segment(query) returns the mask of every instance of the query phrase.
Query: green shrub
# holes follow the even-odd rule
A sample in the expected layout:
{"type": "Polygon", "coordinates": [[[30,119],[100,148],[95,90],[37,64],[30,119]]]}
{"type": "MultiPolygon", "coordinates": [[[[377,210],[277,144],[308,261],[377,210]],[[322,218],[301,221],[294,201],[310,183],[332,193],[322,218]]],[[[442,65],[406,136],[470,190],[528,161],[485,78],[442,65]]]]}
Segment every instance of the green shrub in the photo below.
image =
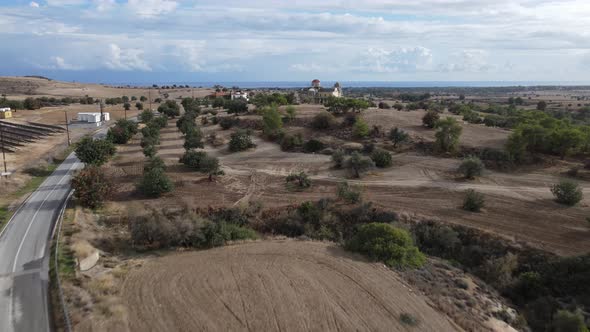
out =
{"type": "Polygon", "coordinates": [[[228,100],[223,102],[223,107],[227,110],[228,114],[233,114],[244,113],[248,112],[248,106],[246,101],[242,99],[238,99],[234,100],[228,100]]]}
{"type": "Polygon", "coordinates": [[[357,152],[353,152],[350,157],[346,160],[345,165],[352,173],[353,177],[360,178],[361,174],[375,166],[373,162],[370,158],[363,157],[357,152]]]}
{"type": "Polygon", "coordinates": [[[145,195],[151,197],[159,197],[163,194],[172,191],[174,187],[173,184],[166,174],[162,168],[155,167],[144,171],[143,177],[138,184],[137,187],[138,190],[145,195]]]}
{"type": "Polygon", "coordinates": [[[286,179],[287,184],[294,183],[295,183],[298,188],[302,189],[309,188],[311,185],[311,181],[308,176],[305,172],[301,171],[300,173],[293,173],[287,176],[286,179]]]}
{"type": "Polygon", "coordinates": [[[195,126],[195,127],[187,132],[184,137],[185,138],[185,142],[183,146],[185,150],[188,150],[196,148],[203,148],[204,146],[203,139],[203,135],[201,131],[198,127],[195,126]]]}
{"type": "Polygon", "coordinates": [[[271,107],[264,110],[262,118],[263,124],[263,132],[266,137],[273,139],[277,138],[281,130],[283,125],[282,121],[282,117],[278,111],[277,107],[271,107]]]}
{"type": "Polygon", "coordinates": [[[74,196],[81,206],[91,208],[93,209],[102,206],[103,202],[111,195],[114,189],[113,184],[109,179],[109,178],[100,167],[90,165],[87,166],[72,178],[71,183],[74,190],[74,196]]]}
{"type": "Polygon", "coordinates": [[[293,121],[296,117],[296,110],[294,106],[290,105],[288,105],[285,110],[287,115],[286,118],[289,121],[293,121]]]}
{"type": "Polygon", "coordinates": [[[440,116],[438,112],[434,111],[427,111],[423,118],[422,119],[423,125],[427,127],[428,128],[434,128],[437,121],[439,120],[440,116]]]}
{"type": "Polygon", "coordinates": [[[462,128],[454,118],[448,117],[446,119],[438,120],[435,125],[437,130],[435,134],[436,139],[435,144],[436,149],[443,152],[454,152],[458,148],[459,140],[462,132],[462,128]]]}
{"type": "Polygon", "coordinates": [[[257,233],[252,229],[225,222],[218,222],[216,223],[210,223],[206,225],[203,231],[206,245],[209,247],[223,246],[229,241],[247,240],[249,239],[253,240],[258,238],[257,233]]]}
{"type": "Polygon", "coordinates": [[[202,151],[187,150],[184,154],[179,160],[179,162],[191,168],[193,168],[199,170],[201,165],[201,161],[207,156],[206,152],[202,151]]]}
{"type": "Polygon", "coordinates": [[[388,151],[380,149],[375,149],[371,155],[371,158],[375,164],[375,166],[382,168],[389,167],[392,165],[392,157],[390,153],[388,151]]]}
{"type": "Polygon", "coordinates": [[[161,129],[166,127],[168,122],[167,123],[167,118],[162,116],[157,116],[159,117],[154,117],[150,123],[150,124],[161,129]]]}
{"type": "Polygon", "coordinates": [[[299,149],[302,145],[303,143],[301,134],[291,135],[287,135],[282,136],[284,137],[281,140],[281,150],[284,151],[293,151],[299,149]]]}
{"type": "Polygon", "coordinates": [[[463,209],[467,211],[475,212],[479,212],[484,206],[485,200],[483,194],[479,193],[472,189],[468,189],[466,192],[463,204],[463,209]]]}
{"type": "Polygon", "coordinates": [[[153,169],[160,169],[165,170],[166,166],[162,158],[156,156],[148,159],[147,161],[144,165],[143,172],[146,172],[153,169]]]}
{"type": "Polygon", "coordinates": [[[420,323],[419,319],[416,317],[410,314],[406,313],[402,313],[401,315],[400,313],[399,319],[402,324],[414,327],[414,326],[418,326],[420,323]]]}
{"type": "Polygon", "coordinates": [[[240,129],[235,132],[231,134],[229,145],[229,150],[233,152],[242,151],[250,148],[255,146],[252,141],[249,131],[240,129]]]}
{"type": "Polygon", "coordinates": [[[553,331],[558,332],[587,332],[589,331],[584,321],[584,316],[580,310],[576,310],[575,312],[571,312],[566,310],[560,310],[554,315],[553,327],[553,331]]]}
{"type": "Polygon", "coordinates": [[[452,229],[451,227],[437,223],[420,222],[414,225],[412,229],[412,232],[421,251],[425,252],[431,255],[435,255],[445,258],[451,258],[456,251],[461,248],[461,241],[459,237],[459,233],[452,229]]]}
{"type": "Polygon", "coordinates": [[[483,172],[484,166],[482,162],[479,158],[474,156],[469,157],[465,158],[459,167],[458,171],[463,174],[465,178],[469,179],[473,179],[477,176],[480,176],[483,172]]]}
{"type": "Polygon", "coordinates": [[[583,196],[582,190],[577,183],[567,180],[563,180],[551,187],[551,191],[555,197],[557,202],[563,204],[571,206],[575,205],[582,200],[583,196]]]}
{"type": "Polygon", "coordinates": [[[173,100],[166,100],[164,104],[160,105],[157,110],[158,110],[158,112],[163,114],[170,118],[173,118],[180,115],[180,106],[173,100]]]}
{"type": "Polygon", "coordinates": [[[203,151],[199,151],[189,150],[181,157],[179,161],[187,166],[196,170],[209,176],[209,181],[212,181],[214,177],[219,175],[223,175],[224,173],[220,168],[219,160],[215,157],[209,156],[203,151]]]}
{"type": "Polygon", "coordinates": [[[303,150],[308,153],[313,153],[318,152],[324,149],[325,145],[320,141],[315,139],[310,139],[310,140],[306,142],[303,146],[303,150]]]}
{"type": "Polygon", "coordinates": [[[146,144],[142,149],[142,151],[145,157],[151,158],[155,156],[157,152],[157,147],[153,144],[146,144]]]}
{"type": "Polygon", "coordinates": [[[107,162],[109,158],[115,154],[116,150],[115,146],[110,140],[102,139],[94,139],[90,137],[85,137],[78,143],[75,152],[77,156],[83,163],[88,164],[99,166],[107,162]]]}
{"type": "Polygon", "coordinates": [[[141,122],[146,124],[150,122],[154,117],[154,115],[152,111],[150,110],[145,110],[141,112],[139,116],[141,122]]]}
{"type": "Polygon", "coordinates": [[[359,117],[353,126],[353,136],[357,138],[364,138],[368,136],[369,134],[369,128],[367,124],[363,119],[359,117]]]}
{"type": "Polygon", "coordinates": [[[361,198],[361,193],[359,189],[357,187],[351,186],[346,182],[343,182],[338,184],[337,189],[337,196],[341,199],[349,203],[356,203],[360,202],[361,198]]]}
{"type": "Polygon", "coordinates": [[[326,112],[323,112],[319,113],[312,119],[311,124],[312,127],[319,130],[324,130],[329,129],[335,126],[336,124],[336,120],[334,116],[330,113],[326,112]]]}
{"type": "Polygon", "coordinates": [[[361,253],[374,260],[382,261],[387,265],[391,267],[404,268],[417,268],[422,266],[426,261],[425,257],[414,244],[412,239],[408,231],[394,227],[389,224],[383,223],[372,223],[360,226],[358,231],[345,245],[348,250],[361,253]]]}
{"type": "Polygon", "coordinates": [[[136,122],[129,120],[119,119],[113,127],[109,129],[107,135],[107,139],[111,140],[114,144],[126,144],[138,131],[138,126],[136,122]]]}
{"type": "Polygon", "coordinates": [[[403,143],[409,140],[409,136],[406,132],[402,130],[397,127],[394,127],[389,133],[389,139],[393,142],[394,146],[394,149],[398,144],[403,143]]]}
{"type": "Polygon", "coordinates": [[[178,129],[179,127],[180,132],[184,134],[185,135],[190,131],[195,129],[196,125],[195,121],[197,116],[198,115],[194,112],[187,112],[177,120],[176,125],[178,129]]]}
{"type": "Polygon", "coordinates": [[[335,168],[340,169],[344,166],[345,158],[345,152],[341,149],[336,149],[331,156],[331,159],[334,164],[334,166],[335,168]]]}
{"type": "MultiPolygon", "coordinates": [[[[231,128],[239,123],[239,118],[229,117],[223,117],[219,119],[218,122],[220,126],[223,130],[227,130],[231,128]]],[[[213,118],[216,119],[217,119],[217,117],[213,118]]]]}

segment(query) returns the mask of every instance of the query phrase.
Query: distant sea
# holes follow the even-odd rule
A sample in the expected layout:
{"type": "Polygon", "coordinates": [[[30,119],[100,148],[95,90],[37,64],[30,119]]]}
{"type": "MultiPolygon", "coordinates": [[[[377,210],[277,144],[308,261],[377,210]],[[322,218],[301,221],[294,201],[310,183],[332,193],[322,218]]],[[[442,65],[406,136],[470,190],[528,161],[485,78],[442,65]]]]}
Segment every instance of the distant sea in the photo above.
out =
{"type": "MultiPolygon", "coordinates": [[[[557,81],[553,82],[545,81],[405,81],[401,82],[379,81],[339,81],[343,88],[352,87],[359,88],[364,87],[377,88],[375,87],[393,88],[422,88],[445,87],[497,87],[520,86],[575,86],[590,85],[590,82],[571,82],[557,81]]],[[[192,87],[212,87],[216,85],[220,85],[226,87],[253,88],[279,88],[284,89],[310,87],[311,81],[279,81],[239,82],[219,82],[154,82],[160,86],[165,85],[188,85],[192,87]]],[[[118,83],[113,85],[147,86],[149,84],[127,83],[118,83]]],[[[335,81],[322,81],[321,85],[325,87],[329,87],[334,85],[335,81]]]]}

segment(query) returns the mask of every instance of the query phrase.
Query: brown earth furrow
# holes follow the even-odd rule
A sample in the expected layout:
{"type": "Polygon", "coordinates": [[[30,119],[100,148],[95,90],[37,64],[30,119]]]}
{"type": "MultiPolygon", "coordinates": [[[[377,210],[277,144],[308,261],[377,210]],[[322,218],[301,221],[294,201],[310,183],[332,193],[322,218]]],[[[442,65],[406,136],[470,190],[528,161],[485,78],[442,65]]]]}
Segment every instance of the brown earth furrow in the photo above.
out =
{"type": "Polygon", "coordinates": [[[453,331],[458,330],[449,319],[429,306],[424,298],[414,293],[396,277],[396,272],[348,253],[333,244],[290,240],[276,240],[244,244],[210,250],[170,255],[156,260],[130,273],[123,286],[123,297],[128,303],[131,331],[158,331],[167,330],[192,331],[406,331],[407,327],[398,320],[401,313],[407,313],[419,318],[421,331],[453,331]]]}

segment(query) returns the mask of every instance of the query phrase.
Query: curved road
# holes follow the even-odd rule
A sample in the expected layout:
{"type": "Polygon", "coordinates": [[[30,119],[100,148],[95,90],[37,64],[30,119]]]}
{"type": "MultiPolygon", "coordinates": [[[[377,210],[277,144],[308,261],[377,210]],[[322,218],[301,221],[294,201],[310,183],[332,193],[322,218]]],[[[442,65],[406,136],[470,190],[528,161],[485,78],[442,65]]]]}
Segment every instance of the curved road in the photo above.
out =
{"type": "Polygon", "coordinates": [[[70,190],[70,180],[74,172],[84,166],[72,152],[66,159],[21,206],[12,217],[0,236],[0,331],[46,331],[50,329],[50,322],[48,296],[48,281],[50,238],[54,224],[70,190]]]}
{"type": "MultiPolygon", "coordinates": [[[[49,331],[52,325],[49,310],[48,288],[49,274],[49,260],[50,240],[55,223],[71,189],[70,182],[72,175],[84,166],[72,152],[23,204],[17,210],[0,234],[0,332],[23,331],[49,331]]],[[[94,138],[104,138],[108,127],[99,130],[94,134],[94,138]]]]}

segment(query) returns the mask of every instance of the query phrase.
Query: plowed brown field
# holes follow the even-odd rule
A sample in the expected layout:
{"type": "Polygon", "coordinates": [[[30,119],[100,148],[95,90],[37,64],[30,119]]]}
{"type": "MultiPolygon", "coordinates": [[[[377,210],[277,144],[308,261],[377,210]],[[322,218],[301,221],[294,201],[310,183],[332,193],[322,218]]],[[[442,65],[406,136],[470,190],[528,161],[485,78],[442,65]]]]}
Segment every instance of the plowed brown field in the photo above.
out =
{"type": "Polygon", "coordinates": [[[368,262],[344,251],[334,244],[288,240],[275,240],[244,244],[202,251],[172,255],[160,258],[130,273],[123,286],[123,297],[128,303],[130,330],[135,331],[362,331],[406,331],[411,328],[400,321],[400,314],[406,313],[418,318],[420,324],[412,329],[423,331],[453,331],[458,330],[447,317],[437,312],[427,304],[425,298],[413,292],[396,273],[380,264],[368,262]]]}

